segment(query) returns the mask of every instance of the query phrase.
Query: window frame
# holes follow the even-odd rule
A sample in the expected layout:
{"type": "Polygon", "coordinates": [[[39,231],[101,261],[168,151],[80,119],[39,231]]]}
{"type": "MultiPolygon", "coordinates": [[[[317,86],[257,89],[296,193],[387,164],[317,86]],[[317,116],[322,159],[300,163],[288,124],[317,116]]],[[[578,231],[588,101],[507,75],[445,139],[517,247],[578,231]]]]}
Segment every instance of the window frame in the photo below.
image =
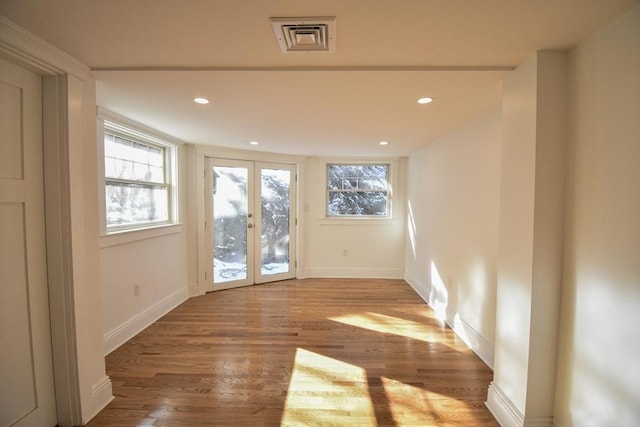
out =
{"type": "Polygon", "coordinates": [[[124,118],[112,118],[115,114],[102,111],[98,118],[102,120],[102,125],[99,131],[99,141],[102,146],[100,163],[101,167],[101,226],[103,236],[163,227],[178,224],[177,187],[177,145],[170,142],[157,132],[124,118]],[[106,188],[109,182],[139,185],[150,188],[160,186],[166,188],[167,200],[167,220],[137,222],[133,224],[121,224],[109,226],[107,222],[107,211],[106,188]],[[106,134],[108,134],[163,151],[163,183],[147,181],[108,177],[105,168],[106,157],[105,148],[105,142],[106,134]]]}
{"type": "MultiPolygon", "coordinates": [[[[343,222],[347,224],[359,223],[364,224],[370,224],[376,222],[386,223],[394,219],[394,211],[393,209],[394,197],[393,185],[396,180],[397,159],[381,158],[360,159],[356,160],[352,159],[332,159],[322,159],[320,167],[320,182],[322,198],[322,210],[323,214],[320,218],[320,224],[337,224],[343,222]],[[329,193],[329,165],[352,166],[383,165],[387,166],[387,186],[386,190],[387,196],[387,211],[386,215],[329,215],[329,204],[330,200],[329,193]]],[[[382,191],[380,190],[370,190],[373,191],[382,191]]]]}

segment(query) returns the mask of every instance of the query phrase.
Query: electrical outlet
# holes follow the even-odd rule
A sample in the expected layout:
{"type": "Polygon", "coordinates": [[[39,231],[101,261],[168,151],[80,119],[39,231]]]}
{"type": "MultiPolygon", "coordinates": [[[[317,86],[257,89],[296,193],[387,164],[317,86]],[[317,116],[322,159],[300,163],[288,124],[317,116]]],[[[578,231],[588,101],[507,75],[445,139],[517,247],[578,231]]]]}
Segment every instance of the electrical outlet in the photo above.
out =
{"type": "Polygon", "coordinates": [[[140,294],[140,284],[138,283],[134,283],[133,286],[133,292],[134,296],[139,296],[140,294]]]}

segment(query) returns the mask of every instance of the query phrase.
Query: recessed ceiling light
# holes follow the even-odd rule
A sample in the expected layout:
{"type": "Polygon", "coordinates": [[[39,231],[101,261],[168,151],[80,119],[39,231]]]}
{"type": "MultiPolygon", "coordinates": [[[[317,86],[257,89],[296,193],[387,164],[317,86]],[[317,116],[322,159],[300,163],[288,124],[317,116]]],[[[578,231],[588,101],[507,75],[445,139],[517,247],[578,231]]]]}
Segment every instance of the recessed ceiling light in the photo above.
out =
{"type": "Polygon", "coordinates": [[[194,97],[194,102],[200,104],[204,105],[209,103],[209,100],[207,98],[197,97],[195,99],[194,97]]]}
{"type": "Polygon", "coordinates": [[[424,98],[420,98],[416,101],[420,104],[427,104],[432,102],[433,100],[432,98],[428,97],[422,97],[424,98]]]}
{"type": "Polygon", "coordinates": [[[250,141],[250,145],[259,145],[259,142],[257,141],[250,141]]]}
{"type": "Polygon", "coordinates": [[[380,144],[378,145],[385,146],[389,144],[390,143],[386,141],[382,141],[378,143],[380,144]]]}

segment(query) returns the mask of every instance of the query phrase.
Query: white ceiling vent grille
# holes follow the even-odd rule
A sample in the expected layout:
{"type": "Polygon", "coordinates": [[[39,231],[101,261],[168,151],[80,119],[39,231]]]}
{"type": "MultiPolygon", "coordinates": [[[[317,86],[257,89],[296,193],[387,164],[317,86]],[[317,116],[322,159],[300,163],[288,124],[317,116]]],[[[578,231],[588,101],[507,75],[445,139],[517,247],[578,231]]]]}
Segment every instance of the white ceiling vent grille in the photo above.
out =
{"type": "Polygon", "coordinates": [[[306,18],[271,18],[273,30],[282,53],[307,52],[328,52],[333,50],[335,46],[335,17],[308,17],[306,18]]]}

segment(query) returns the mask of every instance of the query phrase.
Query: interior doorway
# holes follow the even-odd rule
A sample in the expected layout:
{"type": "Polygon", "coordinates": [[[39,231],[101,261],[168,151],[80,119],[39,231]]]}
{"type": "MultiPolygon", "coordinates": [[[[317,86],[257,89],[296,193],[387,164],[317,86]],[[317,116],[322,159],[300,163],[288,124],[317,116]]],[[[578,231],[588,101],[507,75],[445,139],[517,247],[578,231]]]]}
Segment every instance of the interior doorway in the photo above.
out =
{"type": "Polygon", "coordinates": [[[205,164],[205,213],[206,217],[205,226],[209,261],[207,267],[205,292],[293,278],[296,274],[295,249],[296,233],[295,205],[296,195],[296,166],[292,164],[269,163],[213,158],[207,158],[205,164]]]}

